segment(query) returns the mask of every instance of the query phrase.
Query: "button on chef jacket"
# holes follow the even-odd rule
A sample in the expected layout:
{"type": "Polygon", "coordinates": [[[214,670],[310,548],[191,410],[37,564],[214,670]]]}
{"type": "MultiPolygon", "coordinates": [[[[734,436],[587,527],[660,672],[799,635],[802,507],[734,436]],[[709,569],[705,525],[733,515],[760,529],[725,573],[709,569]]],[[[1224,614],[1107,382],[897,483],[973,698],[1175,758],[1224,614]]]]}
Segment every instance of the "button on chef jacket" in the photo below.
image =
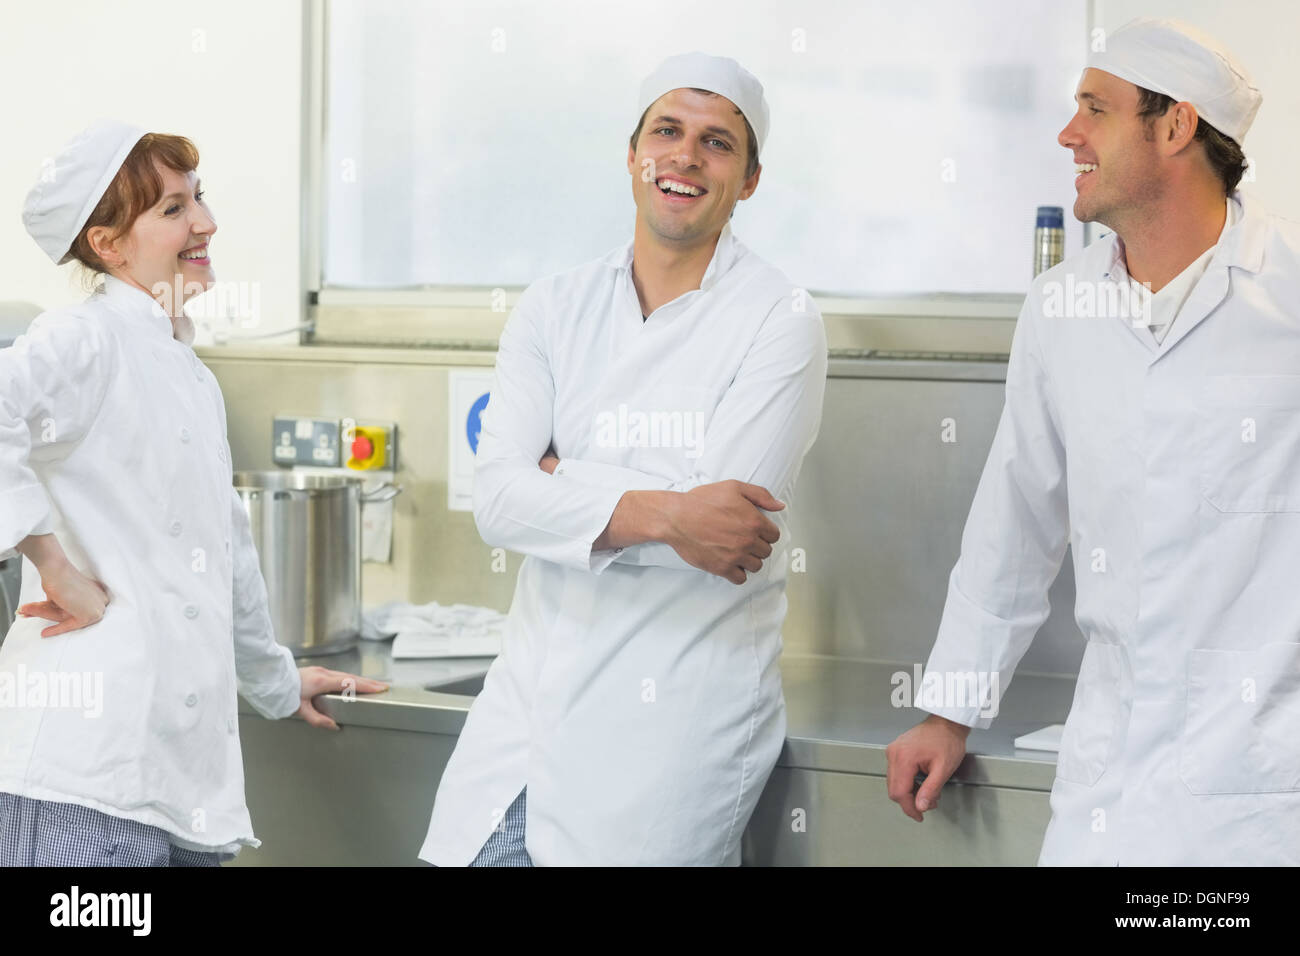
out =
{"type": "MultiPolygon", "coordinates": [[[[1087,643],[1061,746],[1040,864],[1296,865],[1300,858],[1300,418],[1300,227],[1255,209],[1234,192],[1237,215],[1160,345],[1145,326],[1145,316],[1069,313],[1059,291],[1072,288],[1076,306],[1087,282],[1129,283],[1118,238],[1105,237],[1036,279],[1020,313],[1007,374],[1006,404],[968,519],[928,671],[941,676],[998,673],[1002,692],[1048,611],[1047,591],[1070,544],[1077,592],[1076,619],[1087,643]]],[[[991,725],[968,700],[924,701],[917,706],[971,727],[991,725]]]]}
{"type": "MultiPolygon", "coordinates": [[[[106,585],[112,599],[101,622],[45,640],[39,634],[50,622],[19,617],[0,646],[0,791],[83,806],[162,828],[181,847],[226,852],[256,844],[244,798],[236,688],[265,717],[286,717],[299,707],[300,680],[291,653],[274,641],[265,590],[245,513],[233,486],[223,398],[215,379],[186,344],[174,338],[171,320],[147,293],[107,276],[102,289],[84,303],[44,313],[10,349],[0,350],[0,548],[11,548],[30,534],[54,533],[75,567],[106,585]],[[69,691],[46,706],[32,703],[33,680],[53,689],[56,678],[92,689],[102,674],[102,701],[69,691]]],[[[21,600],[45,600],[36,568],[24,560],[21,600]]]]}
{"type": "Polygon", "coordinates": [[[471,862],[521,789],[527,786],[526,847],[536,864],[726,864],[739,862],[741,834],[784,741],[785,715],[778,668],[794,482],[819,426],[827,363],[824,327],[815,305],[782,274],[736,241],[726,226],[700,285],[643,318],[632,278],[632,243],[579,268],[535,282],[522,295],[501,336],[493,390],[482,423],[473,490],[475,519],[486,543],[524,553],[503,641],[442,778],[421,858],[444,866],[471,862]],[[739,586],[686,564],[669,545],[654,543],[592,553],[622,494],[635,489],[685,490],[726,478],[765,486],[789,507],[770,515],[783,534],[761,571],[739,586]],[[552,476],[537,467],[552,442],[561,460],[552,476]]]}

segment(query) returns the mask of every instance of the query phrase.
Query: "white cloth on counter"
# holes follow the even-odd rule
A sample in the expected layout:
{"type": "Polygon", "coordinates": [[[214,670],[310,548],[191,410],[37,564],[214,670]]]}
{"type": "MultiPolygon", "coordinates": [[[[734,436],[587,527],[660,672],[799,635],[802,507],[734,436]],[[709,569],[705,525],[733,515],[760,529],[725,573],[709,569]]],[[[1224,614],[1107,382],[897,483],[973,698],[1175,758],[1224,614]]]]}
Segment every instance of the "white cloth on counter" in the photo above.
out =
{"type": "MultiPolygon", "coordinates": [[[[170,318],[147,293],[108,276],[102,289],[85,302],[43,313],[9,349],[0,350],[0,548],[10,548],[29,535],[54,534],[74,566],[105,585],[111,597],[104,618],[92,626],[46,639],[40,634],[50,621],[19,617],[0,646],[0,790],[35,799],[75,804],[165,829],[175,844],[195,850],[233,852],[240,844],[257,846],[245,801],[236,690],[269,719],[289,716],[300,707],[300,678],[291,653],[275,641],[262,577],[243,505],[234,490],[224,404],[218,382],[189,346],[175,338],[170,318]],[[37,703],[29,691],[57,689],[76,683],[69,699],[37,703]]],[[[30,561],[24,559],[21,602],[44,602],[41,578],[30,561]]]]}
{"type": "Polygon", "coordinates": [[[393,659],[496,656],[500,653],[505,615],[492,609],[461,604],[446,606],[433,602],[422,606],[401,602],[391,602],[364,612],[361,636],[369,640],[394,639],[392,654],[393,659]]]}

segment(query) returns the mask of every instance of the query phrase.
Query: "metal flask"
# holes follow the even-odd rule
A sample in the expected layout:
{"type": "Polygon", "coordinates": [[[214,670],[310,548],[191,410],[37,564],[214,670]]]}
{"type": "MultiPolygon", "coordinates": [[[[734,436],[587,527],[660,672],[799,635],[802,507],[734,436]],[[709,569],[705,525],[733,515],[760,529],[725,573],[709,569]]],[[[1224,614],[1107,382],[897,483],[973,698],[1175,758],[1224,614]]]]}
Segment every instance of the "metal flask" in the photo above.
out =
{"type": "Polygon", "coordinates": [[[253,539],[268,590],[269,606],[276,639],[298,656],[338,653],[354,647],[361,629],[361,500],[381,500],[396,493],[390,485],[363,496],[361,479],[343,475],[304,474],[291,471],[236,472],[233,482],[248,514],[253,539]]]}
{"type": "Polygon", "coordinates": [[[1048,206],[1041,206],[1037,208],[1034,238],[1034,277],[1060,263],[1064,257],[1065,236],[1064,229],[1064,211],[1062,207],[1048,206]]]}

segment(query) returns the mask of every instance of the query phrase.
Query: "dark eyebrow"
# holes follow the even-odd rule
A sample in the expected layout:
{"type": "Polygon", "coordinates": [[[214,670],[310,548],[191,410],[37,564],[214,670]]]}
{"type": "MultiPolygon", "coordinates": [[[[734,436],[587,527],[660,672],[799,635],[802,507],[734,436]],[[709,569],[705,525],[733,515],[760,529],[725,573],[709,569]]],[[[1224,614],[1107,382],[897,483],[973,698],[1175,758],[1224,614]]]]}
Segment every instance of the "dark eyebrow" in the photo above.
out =
{"type": "MultiPolygon", "coordinates": [[[[730,141],[735,141],[739,138],[736,133],[724,127],[714,125],[705,127],[705,132],[727,137],[730,141]]],[[[652,125],[662,123],[666,123],[678,126],[683,125],[681,120],[670,116],[660,115],[651,121],[652,125]]]]}

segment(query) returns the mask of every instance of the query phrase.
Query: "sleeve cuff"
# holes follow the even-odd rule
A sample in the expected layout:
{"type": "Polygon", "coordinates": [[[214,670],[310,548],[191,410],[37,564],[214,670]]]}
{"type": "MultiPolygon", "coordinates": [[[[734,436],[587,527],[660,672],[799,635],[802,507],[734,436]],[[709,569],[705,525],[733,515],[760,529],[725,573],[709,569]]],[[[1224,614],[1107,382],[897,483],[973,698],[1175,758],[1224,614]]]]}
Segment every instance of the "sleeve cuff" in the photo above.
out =
{"type": "Polygon", "coordinates": [[[565,534],[562,540],[551,554],[537,554],[542,558],[572,569],[600,574],[618,555],[618,551],[609,550],[593,550],[594,543],[607,527],[624,493],[615,488],[588,485],[585,491],[590,503],[590,524],[584,523],[585,527],[572,529],[565,534]]]}
{"type": "Polygon", "coordinates": [[[914,707],[974,729],[987,729],[997,717],[1004,688],[1001,673],[956,664],[951,660],[943,661],[933,652],[924,670],[920,685],[915,691],[914,707]]]}
{"type": "MultiPolygon", "coordinates": [[[[577,459],[561,459],[554,470],[555,476],[566,477],[591,485],[621,492],[647,490],[668,490],[673,485],[670,480],[619,466],[577,459]]],[[[588,560],[589,570],[598,576],[616,561],[634,564],[643,563],[632,558],[645,544],[633,547],[591,551],[588,560]]]]}
{"type": "Polygon", "coordinates": [[[973,729],[987,729],[991,726],[993,717],[980,717],[981,711],[977,708],[956,708],[934,705],[928,705],[922,702],[924,693],[918,692],[915,707],[920,710],[944,718],[973,729]]]}
{"type": "Polygon", "coordinates": [[[703,574],[707,573],[683,560],[673,547],[661,542],[646,542],[625,549],[614,558],[621,563],[638,566],[653,566],[693,572],[703,574]]]}
{"type": "Polygon", "coordinates": [[[625,552],[624,548],[591,551],[589,559],[589,568],[594,574],[599,575],[620,557],[625,552]]]}
{"type": "Polygon", "coordinates": [[[52,533],[54,529],[48,497],[43,487],[38,484],[33,484],[11,492],[7,492],[3,510],[0,510],[0,541],[7,540],[11,549],[30,535],[40,535],[52,533]]]}
{"type": "Polygon", "coordinates": [[[240,693],[257,712],[267,719],[282,719],[295,713],[301,705],[301,680],[300,673],[289,649],[281,646],[282,658],[286,669],[280,681],[273,687],[260,687],[241,686],[240,693]]]}

